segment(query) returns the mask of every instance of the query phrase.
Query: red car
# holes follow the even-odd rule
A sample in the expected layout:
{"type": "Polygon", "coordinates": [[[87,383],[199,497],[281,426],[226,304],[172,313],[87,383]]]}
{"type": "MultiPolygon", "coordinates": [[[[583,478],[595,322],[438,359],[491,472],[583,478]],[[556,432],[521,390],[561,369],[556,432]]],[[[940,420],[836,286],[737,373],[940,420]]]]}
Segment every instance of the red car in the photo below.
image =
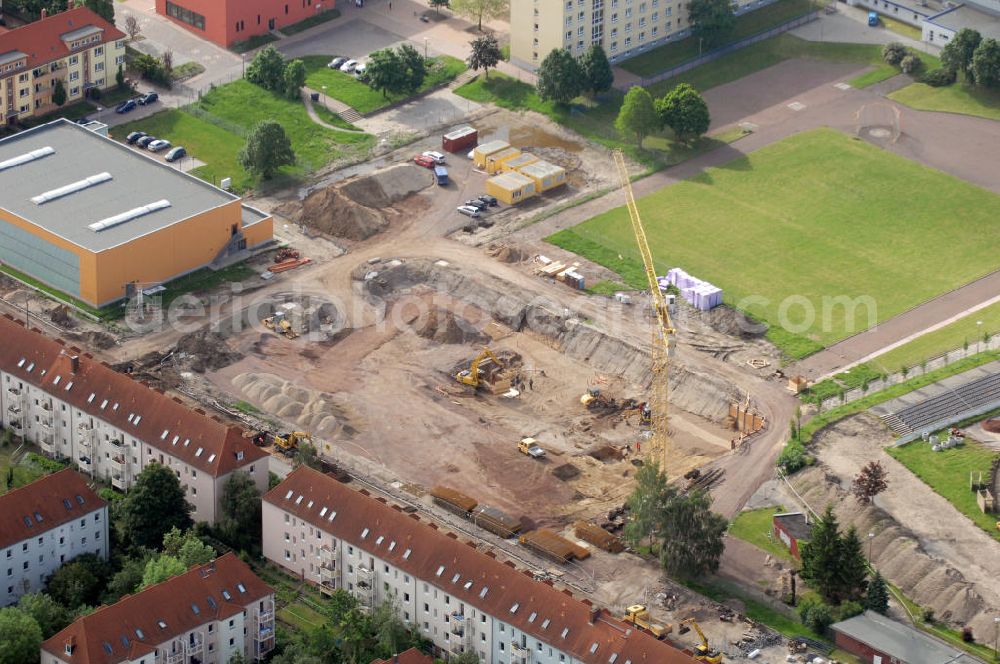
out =
{"type": "Polygon", "coordinates": [[[419,155],[413,158],[414,163],[418,165],[429,169],[434,168],[435,162],[432,158],[424,155],[419,155]]]}

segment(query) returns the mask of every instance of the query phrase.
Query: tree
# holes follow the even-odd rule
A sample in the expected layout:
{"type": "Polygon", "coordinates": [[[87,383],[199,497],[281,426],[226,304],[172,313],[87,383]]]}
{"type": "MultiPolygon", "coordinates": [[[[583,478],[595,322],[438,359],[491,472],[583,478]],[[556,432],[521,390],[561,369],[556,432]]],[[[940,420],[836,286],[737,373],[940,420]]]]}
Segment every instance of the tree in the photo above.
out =
{"type": "Polygon", "coordinates": [[[483,20],[484,19],[500,18],[509,13],[509,0],[450,0],[449,6],[456,13],[476,21],[478,25],[478,29],[481,33],[483,20]]]}
{"type": "Polygon", "coordinates": [[[65,87],[61,79],[56,79],[54,84],[52,96],[52,102],[60,107],[64,105],[67,99],[65,87]]]}
{"type": "Polygon", "coordinates": [[[885,45],[882,50],[882,57],[885,62],[893,66],[899,66],[904,57],[908,55],[908,50],[905,45],[899,42],[892,42],[885,45]]]}
{"type": "Polygon", "coordinates": [[[0,608],[0,664],[23,664],[27,662],[38,661],[41,643],[43,638],[42,631],[37,622],[30,615],[18,608],[12,607],[0,608]]]}
{"type": "Polygon", "coordinates": [[[450,0],[429,0],[429,6],[435,10],[436,15],[440,16],[440,7],[449,7],[450,0]]]}
{"type": "Polygon", "coordinates": [[[160,59],[164,72],[169,79],[173,71],[173,62],[174,56],[172,50],[168,49],[165,50],[160,59]]]}
{"type": "Polygon", "coordinates": [[[594,94],[598,94],[610,90],[614,80],[614,74],[605,52],[600,43],[594,43],[581,58],[580,63],[582,68],[585,83],[584,88],[594,94]]]}
{"type": "Polygon", "coordinates": [[[81,605],[94,603],[102,585],[101,581],[85,563],[74,560],[58,568],[49,578],[47,584],[47,592],[55,600],[70,609],[75,609],[81,605]]]}
{"type": "Polygon", "coordinates": [[[838,603],[848,600],[858,600],[864,597],[867,587],[868,566],[864,554],[861,541],[855,528],[852,526],[840,540],[838,565],[836,570],[839,587],[836,597],[838,603]]]}
{"type": "Polygon", "coordinates": [[[264,120],[255,125],[248,134],[245,146],[238,155],[241,165],[249,172],[268,180],[282,166],[295,164],[295,157],[290,141],[281,125],[273,120],[264,120]]]}
{"type": "Polygon", "coordinates": [[[298,98],[300,93],[301,88],[305,85],[307,73],[304,63],[299,59],[295,59],[286,64],[283,72],[285,96],[292,99],[298,98]]]}
{"type": "Polygon", "coordinates": [[[411,640],[409,632],[406,626],[398,616],[395,605],[391,597],[378,606],[371,617],[371,626],[379,656],[390,657],[395,653],[399,653],[408,649],[411,640]]]}
{"type": "Polygon", "coordinates": [[[467,61],[468,66],[475,71],[482,69],[485,71],[485,79],[488,79],[488,73],[490,68],[495,68],[502,59],[502,54],[499,43],[494,34],[491,33],[483,36],[478,37],[470,42],[472,50],[467,61]]]}
{"type": "Polygon", "coordinates": [[[124,29],[129,38],[130,41],[135,41],[141,32],[141,27],[140,23],[134,14],[128,14],[124,20],[124,29]]]}
{"type": "Polygon", "coordinates": [[[119,522],[123,541],[134,547],[144,547],[150,549],[158,549],[162,543],[164,535],[175,527],[185,531],[193,525],[191,514],[193,507],[186,499],[185,493],[176,474],[167,467],[154,462],[146,466],[138,476],[132,488],[122,502],[119,522]]]}
{"type": "Polygon", "coordinates": [[[705,46],[713,46],[720,45],[729,35],[735,25],[735,18],[730,0],[691,0],[688,6],[689,21],[691,25],[694,36],[702,39],[705,46]]]}
{"type": "Polygon", "coordinates": [[[666,498],[667,477],[661,472],[657,463],[647,463],[640,468],[636,475],[636,485],[627,501],[629,513],[629,520],[624,529],[624,536],[626,540],[634,545],[656,534],[657,517],[666,498]]]}
{"type": "Polygon", "coordinates": [[[553,49],[544,59],[538,69],[537,95],[543,100],[551,100],[558,104],[567,104],[582,93],[584,86],[584,72],[579,62],[565,49],[553,49]]]}
{"type": "Polygon", "coordinates": [[[837,578],[837,567],[841,550],[839,528],[838,523],[831,506],[828,505],[824,513],[813,527],[809,540],[799,548],[802,562],[801,577],[811,585],[825,598],[829,600],[836,596],[838,587],[837,578]]]}
{"type": "Polygon", "coordinates": [[[982,40],[982,36],[978,31],[964,27],[946,44],[941,53],[941,62],[944,67],[953,71],[958,71],[968,74],[970,69],[973,57],[976,49],[982,40]]]}
{"type": "Polygon", "coordinates": [[[322,657],[309,653],[304,645],[297,643],[293,643],[285,647],[281,653],[274,656],[270,659],[271,664],[325,664],[324,659],[322,657]]]}
{"type": "Polygon", "coordinates": [[[409,94],[413,94],[422,86],[427,74],[427,67],[425,58],[410,44],[402,44],[397,50],[400,63],[403,67],[402,88],[402,92],[409,94]]]}
{"type": "Polygon", "coordinates": [[[656,111],[661,123],[671,129],[677,139],[685,143],[700,137],[706,133],[710,125],[710,116],[707,104],[695,88],[688,84],[681,83],[663,97],[656,102],[656,111]]]}
{"type": "Polygon", "coordinates": [[[480,659],[476,652],[471,650],[467,650],[455,656],[448,659],[449,664],[480,664],[480,659]]]}
{"type": "Polygon", "coordinates": [[[116,86],[119,91],[124,91],[128,89],[128,86],[123,66],[119,65],[118,69],[117,69],[115,78],[116,80],[116,86]]]}
{"type": "Polygon", "coordinates": [[[90,9],[110,23],[114,24],[114,4],[113,0],[77,0],[76,7],[85,6],[90,9]]]}
{"type": "Polygon", "coordinates": [[[902,59],[899,66],[902,72],[906,74],[914,75],[920,72],[923,67],[923,62],[916,54],[910,53],[902,59]]]}
{"type": "Polygon", "coordinates": [[[230,657],[227,664],[248,664],[242,652],[238,651],[230,657]]]}
{"type": "Polygon", "coordinates": [[[47,639],[65,627],[70,623],[70,614],[66,607],[58,603],[50,596],[40,593],[30,593],[22,596],[18,602],[18,608],[33,618],[41,630],[42,638],[47,639]]]}
{"type": "Polygon", "coordinates": [[[221,500],[221,517],[218,528],[220,537],[228,544],[237,550],[255,550],[260,548],[261,526],[261,505],[260,494],[253,479],[248,473],[238,471],[232,473],[224,485],[221,500]]]}
{"type": "Polygon", "coordinates": [[[852,483],[852,492],[856,499],[863,504],[871,504],[875,496],[883,492],[888,487],[887,473],[879,461],[872,461],[863,467],[852,483]]]}
{"type": "Polygon", "coordinates": [[[368,660],[363,656],[368,647],[371,631],[371,617],[358,608],[353,608],[345,614],[339,624],[339,630],[344,658],[351,664],[357,664],[368,660]]]}
{"type": "Polygon", "coordinates": [[[834,622],[833,612],[830,606],[814,596],[810,596],[801,600],[798,610],[802,622],[814,632],[820,635],[824,634],[829,626],[834,622]]]}
{"type": "Polygon", "coordinates": [[[405,85],[405,73],[403,65],[397,52],[391,49],[382,49],[371,54],[366,68],[367,84],[374,90],[382,92],[384,97],[402,92],[405,85]]]}
{"type": "Polygon", "coordinates": [[[172,577],[185,573],[188,569],[181,560],[171,555],[164,554],[150,560],[147,564],[144,572],[141,585],[140,590],[161,582],[172,577]]]}
{"type": "Polygon", "coordinates": [[[644,137],[656,129],[659,125],[659,121],[652,97],[646,89],[639,86],[633,86],[626,94],[618,115],[615,122],[615,126],[622,135],[635,134],[638,146],[641,150],[644,137]]]}
{"type": "Polygon", "coordinates": [[[162,550],[163,554],[175,557],[187,568],[197,564],[205,564],[216,558],[217,554],[214,548],[200,540],[193,530],[183,532],[177,528],[173,528],[164,537],[162,550]]]}
{"type": "Polygon", "coordinates": [[[246,70],[245,76],[248,81],[268,90],[278,92],[284,88],[284,74],[285,68],[283,56],[272,45],[268,45],[257,54],[246,70]]]}
{"type": "Polygon", "coordinates": [[[116,602],[125,595],[135,593],[142,584],[145,568],[152,556],[149,552],[143,552],[142,556],[126,558],[120,569],[109,581],[100,601],[104,604],[111,604],[116,602]]]}
{"type": "Polygon", "coordinates": [[[300,443],[295,462],[296,467],[303,465],[317,470],[321,470],[321,463],[316,448],[310,443],[300,443]]]}
{"type": "Polygon", "coordinates": [[[875,575],[871,579],[869,583],[863,604],[864,608],[870,610],[883,614],[887,614],[888,609],[889,597],[887,585],[880,572],[876,571],[875,575]]]}
{"type": "Polygon", "coordinates": [[[982,40],[975,50],[971,65],[971,70],[976,86],[995,87],[1000,86],[1000,43],[994,39],[988,38],[982,40]]]}

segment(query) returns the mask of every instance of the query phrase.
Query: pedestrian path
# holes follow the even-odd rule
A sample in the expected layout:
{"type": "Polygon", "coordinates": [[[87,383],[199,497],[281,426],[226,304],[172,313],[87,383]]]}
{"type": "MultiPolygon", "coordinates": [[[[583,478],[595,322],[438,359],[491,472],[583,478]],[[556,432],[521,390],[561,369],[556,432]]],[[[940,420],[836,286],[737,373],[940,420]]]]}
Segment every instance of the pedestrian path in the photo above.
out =
{"type": "MultiPolygon", "coordinates": [[[[315,93],[319,94],[307,87],[303,87],[300,93],[310,119],[315,123],[323,127],[336,131],[353,134],[365,133],[360,130],[353,130],[329,124],[319,117],[314,107],[311,95],[315,93]]],[[[357,111],[343,103],[328,96],[321,94],[321,101],[328,110],[336,114],[346,121],[352,123],[362,118],[357,111]]]]}

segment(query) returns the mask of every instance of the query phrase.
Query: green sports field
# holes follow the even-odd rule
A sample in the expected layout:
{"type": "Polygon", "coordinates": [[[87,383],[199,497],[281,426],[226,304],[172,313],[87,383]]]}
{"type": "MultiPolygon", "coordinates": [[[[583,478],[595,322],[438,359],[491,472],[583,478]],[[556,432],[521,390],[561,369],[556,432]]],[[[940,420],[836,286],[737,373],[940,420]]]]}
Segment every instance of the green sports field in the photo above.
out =
{"type": "MultiPolygon", "coordinates": [[[[994,240],[1000,232],[1000,196],[831,129],[820,129],[797,135],[641,199],[638,203],[661,274],[675,265],[724,289],[727,302],[770,324],[769,337],[791,357],[802,357],[866,328],[871,320],[882,321],[1000,267],[994,240]],[[858,304],[854,308],[841,304],[846,299],[858,304]]],[[[617,208],[550,237],[549,241],[615,269],[633,286],[643,287],[637,252],[625,208],[617,208]]]]}

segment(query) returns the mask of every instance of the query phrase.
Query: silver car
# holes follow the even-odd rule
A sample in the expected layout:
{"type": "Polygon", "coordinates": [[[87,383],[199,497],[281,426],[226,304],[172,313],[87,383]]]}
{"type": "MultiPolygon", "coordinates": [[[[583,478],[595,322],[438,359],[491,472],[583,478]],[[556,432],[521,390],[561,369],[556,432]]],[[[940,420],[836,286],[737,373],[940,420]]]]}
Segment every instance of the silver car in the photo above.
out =
{"type": "Polygon", "coordinates": [[[480,212],[477,208],[467,205],[463,205],[456,208],[459,213],[473,218],[477,218],[480,216],[480,212]]]}
{"type": "Polygon", "coordinates": [[[355,70],[359,63],[358,61],[352,59],[347,61],[340,66],[340,71],[347,73],[351,73],[355,70]]]}

